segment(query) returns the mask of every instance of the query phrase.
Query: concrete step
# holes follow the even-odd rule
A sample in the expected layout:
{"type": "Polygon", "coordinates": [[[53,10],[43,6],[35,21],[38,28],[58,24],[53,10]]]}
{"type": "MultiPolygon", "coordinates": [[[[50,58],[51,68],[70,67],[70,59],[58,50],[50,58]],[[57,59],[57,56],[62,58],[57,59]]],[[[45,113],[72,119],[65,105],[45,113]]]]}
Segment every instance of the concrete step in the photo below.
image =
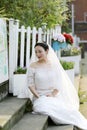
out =
{"type": "Polygon", "coordinates": [[[43,115],[39,115],[35,114],[26,113],[23,117],[11,130],[46,130],[47,128],[47,126],[48,122],[47,124],[48,116],[43,115]]]}
{"type": "Polygon", "coordinates": [[[1,102],[0,103],[0,130],[10,130],[10,129],[23,115],[24,114],[27,102],[27,99],[19,99],[15,97],[8,97],[1,102]]]}
{"type": "Polygon", "coordinates": [[[50,126],[46,129],[49,130],[73,130],[73,126],[71,125],[62,125],[60,126],[50,126]]]}

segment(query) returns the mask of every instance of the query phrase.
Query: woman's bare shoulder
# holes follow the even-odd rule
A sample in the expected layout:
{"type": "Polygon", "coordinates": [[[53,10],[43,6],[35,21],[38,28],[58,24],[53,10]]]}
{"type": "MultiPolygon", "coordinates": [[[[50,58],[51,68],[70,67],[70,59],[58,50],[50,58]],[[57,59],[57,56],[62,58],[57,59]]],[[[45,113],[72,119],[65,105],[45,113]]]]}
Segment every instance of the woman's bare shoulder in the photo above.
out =
{"type": "Polygon", "coordinates": [[[37,67],[37,62],[34,62],[30,64],[30,67],[35,68],[37,67]]]}

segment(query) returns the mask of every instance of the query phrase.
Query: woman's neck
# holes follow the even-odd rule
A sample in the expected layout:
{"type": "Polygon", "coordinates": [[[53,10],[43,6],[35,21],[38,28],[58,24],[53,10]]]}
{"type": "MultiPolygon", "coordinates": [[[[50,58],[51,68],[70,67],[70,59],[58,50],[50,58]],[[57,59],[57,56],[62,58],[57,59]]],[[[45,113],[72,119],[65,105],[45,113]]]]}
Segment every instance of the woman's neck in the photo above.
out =
{"type": "Polygon", "coordinates": [[[49,63],[48,59],[42,59],[44,60],[39,60],[38,63],[44,64],[49,63]]]}

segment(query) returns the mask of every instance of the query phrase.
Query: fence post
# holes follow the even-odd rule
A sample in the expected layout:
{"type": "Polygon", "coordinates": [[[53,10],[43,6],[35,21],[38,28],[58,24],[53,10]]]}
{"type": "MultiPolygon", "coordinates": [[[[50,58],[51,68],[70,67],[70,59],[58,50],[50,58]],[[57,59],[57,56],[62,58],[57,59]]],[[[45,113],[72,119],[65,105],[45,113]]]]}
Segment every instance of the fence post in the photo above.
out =
{"type": "Polygon", "coordinates": [[[10,19],[9,22],[9,92],[12,93],[13,89],[13,74],[15,66],[14,67],[15,63],[15,39],[14,35],[15,37],[14,26],[14,19],[10,19]]]}
{"type": "Polygon", "coordinates": [[[59,24],[55,26],[55,33],[58,34],[56,33],[61,33],[61,26],[59,24]]]}
{"type": "Polygon", "coordinates": [[[30,40],[31,36],[30,38],[31,34],[31,28],[29,26],[27,29],[27,35],[26,48],[26,66],[28,69],[30,58],[30,40]]]}
{"type": "Polygon", "coordinates": [[[38,42],[41,42],[42,40],[42,28],[39,28],[38,31],[38,42]]]}
{"type": "Polygon", "coordinates": [[[18,31],[19,27],[19,20],[15,20],[15,69],[17,69],[18,57],[18,42],[19,38],[18,40],[19,33],[19,29],[18,31]]]}
{"type": "MultiPolygon", "coordinates": [[[[58,23],[55,27],[55,30],[54,35],[60,33],[61,33],[61,27],[58,23]]],[[[61,50],[57,50],[59,51],[56,51],[56,54],[59,59],[61,56],[60,52],[61,54],[61,50]]]]}
{"type": "Polygon", "coordinates": [[[52,41],[53,35],[53,29],[50,29],[49,32],[49,44],[52,45],[52,41]]]}
{"type": "Polygon", "coordinates": [[[20,45],[21,43],[20,48],[20,67],[24,67],[24,47],[25,35],[25,27],[23,25],[21,28],[21,41],[20,45]]]}
{"type": "Polygon", "coordinates": [[[36,32],[36,27],[33,27],[32,34],[32,53],[34,53],[34,46],[36,43],[36,36],[37,30],[36,32]]]}
{"type": "Polygon", "coordinates": [[[49,37],[50,39],[49,34],[49,30],[47,30],[47,37],[46,41],[47,39],[46,43],[49,44],[49,37]]]}

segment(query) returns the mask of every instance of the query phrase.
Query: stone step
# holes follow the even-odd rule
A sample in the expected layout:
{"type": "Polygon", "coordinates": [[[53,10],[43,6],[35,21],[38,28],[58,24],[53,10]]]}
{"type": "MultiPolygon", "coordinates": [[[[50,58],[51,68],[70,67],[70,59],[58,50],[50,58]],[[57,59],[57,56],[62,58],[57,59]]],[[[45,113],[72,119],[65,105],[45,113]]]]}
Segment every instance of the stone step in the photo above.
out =
{"type": "Polygon", "coordinates": [[[20,119],[23,115],[24,114],[27,102],[27,99],[19,99],[15,97],[10,97],[12,96],[8,97],[1,102],[0,103],[0,130],[10,130],[11,127],[19,120],[20,120],[20,119]]]}
{"type": "Polygon", "coordinates": [[[71,125],[62,125],[60,126],[50,126],[46,129],[49,130],[73,130],[73,126],[71,125]]]}
{"type": "Polygon", "coordinates": [[[47,124],[48,116],[43,115],[39,115],[35,114],[26,113],[23,117],[11,130],[46,130],[47,128],[47,126],[48,122],[47,124]]]}

